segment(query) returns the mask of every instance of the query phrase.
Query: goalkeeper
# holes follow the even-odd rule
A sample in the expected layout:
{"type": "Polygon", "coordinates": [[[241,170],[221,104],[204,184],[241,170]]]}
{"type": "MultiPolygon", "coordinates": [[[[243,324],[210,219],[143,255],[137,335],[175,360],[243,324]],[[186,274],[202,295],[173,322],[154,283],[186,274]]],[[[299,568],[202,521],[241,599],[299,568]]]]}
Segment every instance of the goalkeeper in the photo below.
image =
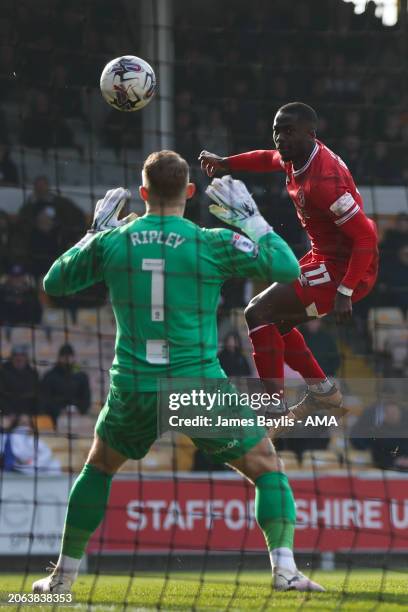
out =
{"type": "MultiPolygon", "coordinates": [[[[217,358],[216,311],[222,284],[229,277],[250,277],[268,281],[291,282],[299,275],[299,268],[295,256],[287,245],[264,220],[244,184],[229,177],[214,180],[208,189],[209,196],[218,203],[209,208],[216,216],[242,229],[249,238],[225,229],[203,229],[183,218],[186,202],[195,193],[186,161],[173,151],[160,151],[149,156],[144,164],[139,192],[146,205],[146,214],[139,218],[134,215],[120,221],[118,217],[130,193],[121,188],[108,191],[104,199],[97,203],[92,228],[80,242],[57,259],[44,279],[44,290],[51,295],[71,294],[103,280],[108,287],[117,325],[117,334],[109,394],[97,421],[94,441],[87,460],[70,493],[60,555],[52,574],[32,584],[35,592],[68,592],[75,579],[89,539],[101,522],[107,506],[112,478],[127,459],[140,459],[146,455],[157,436],[157,380],[169,378],[226,378],[217,358]]],[[[293,556],[293,540],[295,525],[295,505],[291,489],[272,444],[263,428],[253,428],[251,433],[235,439],[193,439],[196,445],[244,475],[256,486],[256,519],[265,536],[272,564],[274,587],[279,590],[324,590],[297,570],[293,556]]]]}

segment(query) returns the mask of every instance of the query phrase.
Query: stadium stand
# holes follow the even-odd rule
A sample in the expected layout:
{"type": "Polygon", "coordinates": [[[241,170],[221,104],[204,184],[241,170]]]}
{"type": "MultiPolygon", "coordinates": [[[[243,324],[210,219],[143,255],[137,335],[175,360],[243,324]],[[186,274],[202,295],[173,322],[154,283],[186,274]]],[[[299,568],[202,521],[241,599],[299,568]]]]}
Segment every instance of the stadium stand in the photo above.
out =
{"type": "MultiPolygon", "coordinates": [[[[259,146],[267,138],[273,110],[292,97],[307,100],[319,109],[321,137],[347,160],[357,181],[371,185],[400,185],[404,180],[408,130],[404,111],[405,89],[400,96],[394,93],[403,67],[400,51],[404,42],[399,27],[385,27],[371,9],[357,16],[350,5],[339,1],[313,3],[313,19],[310,3],[297,0],[295,8],[277,0],[272,10],[266,2],[257,2],[256,10],[248,17],[243,0],[227,1],[228,13],[215,11],[210,0],[200,18],[188,2],[176,2],[175,39],[176,147],[194,164],[199,148],[216,149],[220,154],[259,146]],[[265,32],[274,32],[274,53],[270,53],[270,41],[265,32]],[[370,70],[374,64],[379,77],[372,80],[370,70]],[[378,55],[379,48],[387,48],[386,53],[378,55]],[[307,80],[303,67],[309,67],[307,80]],[[255,115],[255,129],[250,127],[255,115]]],[[[119,49],[110,37],[101,40],[99,26],[108,23],[120,34],[123,48],[134,42],[127,26],[120,20],[112,2],[106,1],[100,13],[90,1],[83,21],[83,10],[74,3],[65,9],[51,34],[39,26],[43,18],[56,18],[56,5],[44,1],[34,17],[30,4],[21,2],[16,12],[8,2],[2,9],[1,29],[4,33],[0,61],[0,81],[7,84],[7,94],[1,103],[1,137],[7,162],[14,165],[11,174],[3,172],[3,184],[15,184],[17,171],[26,187],[45,175],[52,186],[113,185],[124,180],[124,165],[132,169],[142,160],[137,137],[138,124],[133,142],[118,142],[113,135],[119,132],[122,118],[103,104],[96,87],[98,66],[119,49]],[[43,62],[49,76],[32,79],[38,61],[43,62]],[[28,82],[31,96],[22,98],[18,82],[28,82]],[[19,80],[10,83],[10,68],[19,65],[19,80]],[[27,35],[27,25],[32,18],[38,26],[27,35]],[[72,95],[63,95],[67,86],[72,95]],[[77,41],[74,54],[71,41],[77,41]],[[97,140],[92,146],[89,134],[97,140]]],[[[405,254],[406,212],[395,218],[395,228],[389,223],[382,242],[384,266],[377,295],[369,314],[364,313],[374,360],[381,361],[387,373],[405,371],[407,324],[403,314],[396,320],[396,302],[404,313],[406,288],[401,285],[401,271],[394,273],[400,295],[394,297],[390,272],[396,266],[395,255],[386,255],[397,238],[405,254]],[[393,322],[384,319],[394,309],[393,322]]],[[[93,312],[79,309],[76,322],[68,331],[85,367],[89,369],[92,390],[100,397],[93,405],[100,406],[103,401],[101,390],[106,388],[106,374],[111,356],[114,328],[111,321],[100,321],[102,332],[97,336],[88,331],[97,324],[93,312]]],[[[35,357],[42,371],[59,343],[67,338],[67,315],[45,304],[41,325],[33,331],[38,340],[35,357]]],[[[270,178],[261,177],[254,190],[259,192],[262,211],[273,223],[282,210],[286,216],[282,235],[295,231],[291,244],[300,251],[304,248],[291,220],[286,199],[270,178]]],[[[22,260],[17,254],[7,255],[8,266],[22,260]]],[[[31,342],[32,332],[22,327],[23,338],[31,342]]],[[[11,216],[11,233],[19,219],[11,216]]],[[[82,233],[78,227],[69,240],[82,233]]],[[[5,355],[11,346],[6,338],[5,355]]],[[[233,325],[235,315],[228,310],[233,325]]]]}
{"type": "MultiPolygon", "coordinates": [[[[373,413],[384,427],[383,402],[374,403],[373,379],[381,399],[390,384],[400,392],[396,412],[406,410],[406,380],[408,373],[408,162],[407,15],[394,26],[384,26],[371,1],[360,15],[354,12],[353,3],[340,0],[253,0],[249,12],[247,0],[221,0],[208,0],[198,9],[190,0],[174,0],[174,148],[188,159],[198,191],[186,214],[201,225],[220,225],[209,213],[204,191],[206,185],[197,160],[201,148],[223,155],[272,146],[271,123],[277,108],[290,100],[302,100],[319,110],[319,137],[346,161],[379,228],[381,265],[377,287],[364,303],[354,308],[354,327],[342,331],[329,316],[310,325],[307,333],[329,374],[342,380],[349,435],[326,432],[323,448],[298,441],[277,446],[286,471],[293,476],[308,474],[317,491],[319,479],[335,474],[350,479],[363,473],[383,481],[408,470],[408,446],[396,435],[404,417],[390,411],[387,443],[362,445],[355,428],[373,413]]],[[[42,289],[42,278],[55,257],[78,240],[90,223],[94,204],[112,185],[137,186],[143,154],[142,113],[118,113],[103,102],[98,85],[101,67],[112,58],[130,52],[145,57],[139,23],[133,17],[131,3],[121,0],[52,1],[3,0],[0,14],[0,194],[2,198],[0,214],[0,401],[2,412],[31,414],[33,428],[66,475],[78,474],[88,454],[96,418],[105,401],[117,327],[103,286],[70,299],[51,299],[42,289]],[[53,409],[44,394],[44,381],[61,347],[69,345],[76,354],[75,368],[89,381],[88,399],[82,410],[53,409]],[[29,393],[20,398],[23,376],[29,393]],[[12,363],[20,354],[25,363],[12,363]]],[[[265,287],[260,283],[241,280],[225,284],[219,310],[219,353],[228,374],[242,376],[255,373],[243,310],[250,298],[265,287]]],[[[173,474],[176,490],[181,479],[219,470],[197,452],[190,439],[180,434],[162,437],[143,460],[126,462],[119,479],[150,477],[160,486],[160,474],[173,474]]],[[[244,175],[263,215],[301,256],[309,247],[284,188],[284,175],[244,175]]],[[[292,370],[288,390],[289,401],[299,400],[299,382],[292,370]]],[[[208,540],[204,547],[208,556],[211,545],[208,540]]],[[[132,209],[141,205],[132,199],[132,209]]]]}

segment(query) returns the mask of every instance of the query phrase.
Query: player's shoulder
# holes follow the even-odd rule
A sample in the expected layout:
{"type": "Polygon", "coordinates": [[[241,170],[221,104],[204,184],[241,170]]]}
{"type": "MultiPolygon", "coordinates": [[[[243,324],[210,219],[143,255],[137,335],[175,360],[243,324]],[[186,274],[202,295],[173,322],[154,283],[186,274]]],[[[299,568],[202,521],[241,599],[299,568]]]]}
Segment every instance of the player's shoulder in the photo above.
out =
{"type": "Polygon", "coordinates": [[[144,215],[121,227],[125,230],[132,231],[133,229],[142,230],[152,230],[160,229],[164,230],[173,225],[177,225],[181,228],[185,228],[187,230],[196,231],[200,229],[199,226],[190,220],[182,216],[170,216],[148,215],[144,215]]]}
{"type": "Polygon", "coordinates": [[[223,243],[227,242],[231,242],[234,233],[232,230],[224,228],[199,228],[202,238],[210,244],[223,243]]]}
{"type": "MultiPolygon", "coordinates": [[[[113,229],[105,231],[103,233],[108,241],[114,241],[133,232],[140,231],[159,230],[166,231],[170,226],[168,222],[169,217],[157,217],[153,218],[148,216],[141,216],[125,224],[113,229]]],[[[172,217],[172,227],[176,227],[186,231],[197,232],[201,228],[191,221],[183,217],[176,218],[172,217]]]]}
{"type": "Polygon", "coordinates": [[[100,247],[104,247],[117,241],[119,236],[125,231],[126,225],[120,226],[116,228],[108,229],[97,233],[98,239],[98,243],[100,247]]]}
{"type": "Polygon", "coordinates": [[[118,227],[96,232],[93,234],[91,240],[87,239],[88,233],[84,240],[84,247],[92,250],[102,256],[103,256],[110,252],[117,250],[123,242],[123,236],[128,230],[131,223],[118,227]]]}
{"type": "Polygon", "coordinates": [[[206,229],[204,235],[207,239],[210,248],[215,251],[218,249],[220,253],[222,252],[231,254],[239,251],[253,257],[258,255],[258,246],[245,235],[243,235],[233,230],[221,228],[215,228],[213,229],[206,229]]]}
{"type": "Polygon", "coordinates": [[[205,243],[207,249],[213,256],[222,258],[225,255],[231,254],[235,248],[242,251],[246,246],[242,245],[242,241],[250,242],[248,238],[237,233],[230,229],[222,228],[212,228],[210,229],[201,229],[201,235],[205,243]]]}
{"type": "Polygon", "coordinates": [[[322,176],[328,176],[326,177],[343,175],[346,176],[351,176],[347,165],[341,157],[333,151],[326,145],[320,141],[317,141],[319,149],[319,155],[317,156],[317,160],[320,166],[322,172],[322,176]]]}

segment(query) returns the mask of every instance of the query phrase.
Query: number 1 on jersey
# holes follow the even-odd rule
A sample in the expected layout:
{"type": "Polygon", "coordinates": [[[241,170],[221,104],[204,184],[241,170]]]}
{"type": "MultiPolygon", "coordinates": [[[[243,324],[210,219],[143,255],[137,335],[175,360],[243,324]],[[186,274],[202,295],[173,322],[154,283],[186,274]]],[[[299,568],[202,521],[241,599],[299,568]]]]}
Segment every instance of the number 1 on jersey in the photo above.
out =
{"type": "Polygon", "coordinates": [[[142,261],[142,270],[147,271],[152,273],[151,296],[151,315],[152,321],[164,321],[164,275],[165,259],[150,259],[144,258],[142,261]]]}

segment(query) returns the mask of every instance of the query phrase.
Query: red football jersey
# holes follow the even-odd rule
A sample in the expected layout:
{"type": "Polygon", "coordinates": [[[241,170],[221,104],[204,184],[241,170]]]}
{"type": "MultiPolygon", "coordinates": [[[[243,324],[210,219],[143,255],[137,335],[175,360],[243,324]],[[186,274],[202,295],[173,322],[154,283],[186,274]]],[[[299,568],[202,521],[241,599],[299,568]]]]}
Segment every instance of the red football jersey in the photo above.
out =
{"type": "Polygon", "coordinates": [[[296,208],[297,214],[310,239],[313,253],[329,260],[343,261],[348,269],[341,284],[352,290],[365,275],[376,273],[377,236],[374,223],[366,217],[363,211],[363,201],[350,172],[343,160],[317,139],[312,153],[302,168],[295,170],[291,162],[284,163],[278,150],[253,151],[228,158],[229,166],[232,170],[249,170],[261,172],[274,171],[285,171],[287,190],[296,208]]]}

